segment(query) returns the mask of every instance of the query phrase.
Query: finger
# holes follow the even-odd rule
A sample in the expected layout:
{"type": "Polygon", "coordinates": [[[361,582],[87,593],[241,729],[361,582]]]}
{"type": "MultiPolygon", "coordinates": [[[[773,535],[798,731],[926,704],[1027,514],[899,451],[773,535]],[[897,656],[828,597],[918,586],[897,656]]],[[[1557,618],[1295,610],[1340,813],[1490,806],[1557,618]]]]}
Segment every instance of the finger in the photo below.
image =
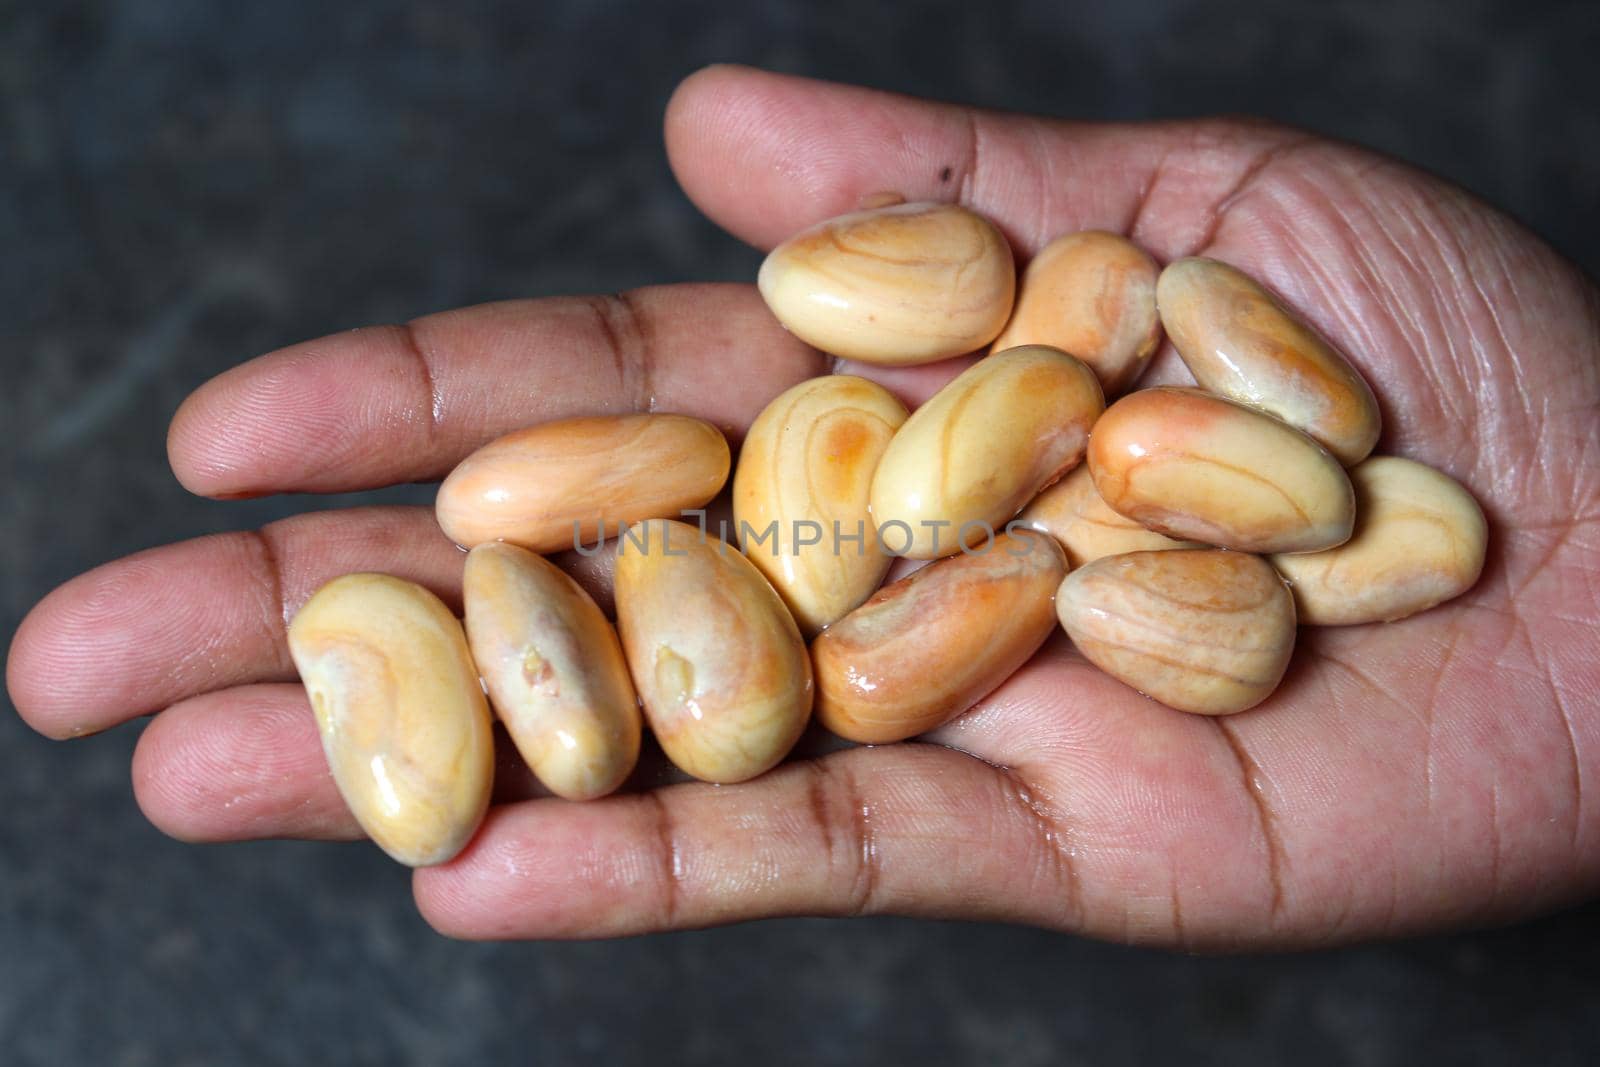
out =
{"type": "Polygon", "coordinates": [[[213,535],[153,549],[101,566],[64,584],[38,603],[17,629],[7,662],[7,682],[15,706],[29,724],[49,737],[64,738],[95,732],[198,694],[228,686],[294,678],[286,641],[286,622],[321,584],[343,573],[378,570],[418,582],[453,603],[458,600],[464,556],[439,530],[429,510],[421,508],[365,508],[300,515],[253,531],[213,535]]]}
{"type": "MultiPolygon", "coordinates": [[[[974,714],[993,737],[988,758],[1012,754],[1019,762],[1007,768],[929,744],[850,749],[790,765],[738,787],[685,786],[579,805],[551,799],[494,810],[480,838],[440,884],[419,880],[419,899],[441,929],[464,936],[597,936],[781,914],[844,914],[872,911],[1040,922],[1123,939],[1222,944],[1250,927],[1269,898],[1253,854],[1254,806],[1235,791],[1236,764],[1203,719],[1172,714],[1133,694],[1097,689],[1084,664],[1047,656],[1045,669],[1023,673],[974,714]]],[[[259,685],[200,696],[162,712],[142,734],[134,761],[135,796],[154,825],[186,841],[229,841],[273,837],[352,838],[360,835],[328,775],[311,711],[298,685],[259,685]]],[[[514,750],[503,744],[495,779],[497,804],[536,791],[514,750]]],[[[664,776],[643,764],[628,788],[648,786],[664,776]]]]}
{"type": "MultiPolygon", "coordinates": [[[[241,685],[179,702],[153,718],[140,735],[131,763],[135,798],[149,821],[168,835],[190,842],[228,842],[280,838],[355,840],[365,836],[338,791],[328,767],[312,709],[301,684],[241,685]]],[[[496,722],[492,804],[504,804],[554,796],[533,774],[500,723],[496,722]]],[[[689,780],[669,762],[647,735],[637,764],[619,791],[632,793],[689,780]]]]}
{"type": "MultiPolygon", "coordinates": [[[[1024,258],[1057,235],[1090,227],[1127,234],[1163,261],[1204,252],[1248,270],[1342,348],[1372,385],[1384,409],[1380,451],[1408,453],[1477,485],[1492,484],[1510,468],[1494,442],[1538,437],[1549,422],[1562,437],[1574,408],[1561,406],[1551,421],[1527,406],[1483,399],[1511,371],[1529,396],[1570,395],[1570,360],[1520,360],[1519,352],[1584,350],[1589,316],[1572,304],[1553,314],[1507,314],[1498,304],[1526,308],[1530,301],[1493,297],[1523,290],[1527,277],[1541,279],[1530,291],[1546,294],[1585,291],[1569,266],[1463,191],[1367,150],[1265,122],[1232,119],[1100,124],[1003,114],[740,67],[715,66],[686,78],[667,108],[665,131],[670,161],[686,193],[719,225],[760,247],[769,247],[802,227],[855,207],[877,190],[894,189],[911,199],[957,200],[994,219],[1024,258]],[[1495,343],[1463,344],[1461,330],[1495,343]]],[[[1152,363],[1145,384],[1187,380],[1169,343],[1152,363]]],[[[1511,491],[1546,486],[1541,478],[1520,478],[1511,491]]]]}
{"type": "Polygon", "coordinates": [[[736,438],[773,395],[824,368],[823,359],[780,327],[749,285],[682,285],[642,289],[611,296],[513,301],[441,313],[403,325],[356,330],[285,348],[234,368],[200,387],[178,410],[169,432],[168,451],[174,471],[187,489],[209,496],[242,496],[289,491],[328,492],[439,478],[466,454],[493,437],[533,423],[570,416],[658,410],[703,416],[736,438]]]}
{"type": "Polygon", "coordinates": [[[694,783],[584,804],[540,800],[495,809],[469,848],[449,865],[417,872],[413,886],[424,917],[440,931],[459,938],[597,937],[700,926],[775,915],[881,912],[1038,920],[1041,899],[1058,899],[1057,856],[1046,855],[1004,777],[977,760],[929,745],[843,751],[816,761],[788,764],[753,782],[727,788],[694,783]]]}
{"type": "MultiPolygon", "coordinates": [[[[232,841],[272,838],[355,839],[362,835],[329,776],[312,711],[299,683],[241,685],[182,700],[158,714],[141,733],[132,763],[135,794],[148,819],[169,835],[188,841],[232,841]]],[[[1046,730],[1045,719],[1059,719],[1060,686],[1025,669],[958,721],[927,737],[995,764],[1030,768],[1037,754],[1035,741],[1046,730]]],[[[495,777],[497,802],[508,802],[548,794],[537,783],[512,745],[500,744],[495,777]]],[[[625,791],[634,792],[684,779],[670,768],[653,744],[648,746],[625,791]]],[[[792,759],[839,751],[842,743],[816,729],[798,747],[792,759]]],[[[1080,680],[1091,694],[1096,682],[1117,683],[1086,670],[1080,680]]]]}
{"type": "Polygon", "coordinates": [[[714,66],[695,73],[680,86],[666,110],[665,131],[669,160],[685,192],[712,219],[740,238],[765,249],[813,222],[853,209],[873,192],[894,189],[910,200],[958,201],[994,219],[1019,252],[1026,256],[1060,233],[1095,227],[1128,234],[1166,260],[1205,245],[1219,205],[1238,193],[1275,154],[1306,140],[1304,134],[1267,124],[1239,121],[1127,124],[1083,123],[1004,114],[742,67],[714,66]]]}
{"type": "MultiPolygon", "coordinates": [[[[303,688],[297,684],[262,684],[237,687],[184,700],[156,715],[140,735],[131,764],[135,797],[143,813],[157,828],[177,839],[194,842],[223,842],[283,838],[354,841],[365,836],[338,791],[328,767],[314,717],[303,688]]],[[[494,802],[505,803],[552,795],[537,780],[497,724],[494,802]]],[[[642,760],[640,779],[660,776],[659,764],[642,760]]]]}
{"type": "Polygon", "coordinates": [[[447,866],[417,872],[413,886],[424,917],[444,934],[474,938],[611,936],[778,916],[880,913],[1027,922],[1130,940],[1184,941],[1183,913],[1193,926],[1188,936],[1218,944],[1244,928],[1265,900],[1253,866],[1239,861],[1249,847],[1248,802],[1221,788],[1227,759],[1206,743],[1187,745],[1165,716],[1133,721],[1116,715],[1050,757],[1078,767],[1067,794],[1050,797],[1018,773],[935,745],[913,744],[853,749],[790,765],[734,788],[690,784],[584,805],[535,801],[497,809],[467,851],[447,866]],[[1186,912],[1173,912],[1182,881],[1186,912]]]}
{"type": "MultiPolygon", "coordinates": [[[[853,750],[828,757],[828,763],[796,763],[742,787],[722,788],[695,783],[580,805],[552,798],[493,809],[481,835],[445,877],[419,880],[418,894],[431,921],[457,936],[600,936],[793,912],[926,911],[1037,919],[1038,894],[1014,881],[1018,863],[1050,878],[1027,822],[1003,778],[981,762],[933,746],[900,746],[894,750],[853,750]],[[980,899],[1009,866],[1015,891],[985,904],[980,899]],[[759,877],[761,869],[809,874],[804,879],[759,877]],[[507,879],[508,849],[526,856],[507,879]],[[971,854],[963,864],[949,862],[958,848],[971,854]]],[[[227,841],[283,837],[342,840],[362,837],[327,770],[313,716],[298,685],[260,685],[200,696],[161,713],[141,735],[132,766],[136,799],[153,825],[184,841],[227,841]]]]}
{"type": "MultiPolygon", "coordinates": [[[[925,744],[850,750],[852,781],[836,781],[846,765],[798,763],[742,787],[669,789],[652,800],[619,797],[600,805],[524,804],[495,814],[439,901],[422,901],[442,930],[466,936],[597,936],[781,914],[850,914],[865,909],[1041,922],[1108,937],[1200,947],[1311,943],[1328,938],[1423,928],[1447,917],[1482,917],[1485,895],[1466,885],[1505,878],[1496,916],[1559,899],[1539,864],[1524,861],[1533,837],[1568,832],[1546,809],[1522,811],[1536,796],[1490,789],[1482,735],[1470,738],[1476,796],[1460,796],[1411,826],[1407,799],[1368,781],[1376,767],[1391,782],[1410,782],[1404,717],[1372,724],[1373,701],[1355,716],[1336,686],[1324,695],[1331,708],[1266,709],[1222,723],[1162,709],[1067,656],[1047,656],[972,714],[995,759],[1010,753],[1018,762],[994,767],[925,744]],[[1487,839],[1467,834],[1460,850],[1494,840],[1493,861],[1430,852],[1446,840],[1424,823],[1490,817],[1487,839]],[[873,856],[871,872],[849,867],[837,842],[873,856]],[[1255,761],[1275,731],[1283,734],[1271,764],[1255,761]],[[1405,884],[1405,903],[1385,897],[1390,876],[1405,884]],[[1427,862],[1396,868],[1396,858],[1421,851],[1427,862]],[[861,825],[835,825],[859,810],[861,825]]],[[[139,803],[157,827],[186,840],[359,836],[327,774],[309,708],[298,686],[252,686],[190,700],[157,717],[141,738],[133,774],[139,803]]],[[[527,777],[513,755],[497,769],[497,801],[528,794],[527,777]]],[[[1431,778],[1448,800],[1448,739],[1441,737],[1431,778]]],[[[1541,804],[1566,786],[1555,781],[1540,790],[1541,804]]],[[[1486,714],[1477,731],[1505,718],[1486,714]]]]}
{"type": "Polygon", "coordinates": [[[180,840],[199,842],[233,841],[285,837],[327,840],[355,840],[363,833],[337,791],[322,750],[314,717],[300,685],[281,684],[245,686],[188,699],[160,713],[141,733],[132,762],[133,793],[144,815],[160,830],[180,840]]]}

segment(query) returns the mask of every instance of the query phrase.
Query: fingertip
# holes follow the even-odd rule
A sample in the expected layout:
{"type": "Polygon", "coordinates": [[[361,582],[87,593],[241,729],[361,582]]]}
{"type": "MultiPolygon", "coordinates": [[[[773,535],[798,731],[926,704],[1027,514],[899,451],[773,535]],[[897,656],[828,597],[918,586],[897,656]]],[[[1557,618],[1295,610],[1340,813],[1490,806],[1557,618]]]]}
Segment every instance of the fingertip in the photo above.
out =
{"type": "Polygon", "coordinates": [[[166,437],[166,451],[169,467],[184,489],[197,496],[210,496],[205,468],[207,457],[195,427],[202,414],[197,410],[204,402],[200,395],[206,388],[202,386],[184,398],[170,420],[166,437]]]}
{"type": "Polygon", "coordinates": [[[441,935],[460,940],[566,938],[603,933],[603,917],[596,904],[615,898],[616,888],[586,880],[585,873],[598,871],[596,852],[608,841],[620,845],[597,814],[615,802],[592,802],[576,805],[553,797],[525,802],[492,807],[478,832],[461,853],[445,864],[417,869],[413,876],[413,899],[424,920],[441,935]],[[541,818],[555,804],[561,818],[541,818]]]}
{"type": "Polygon", "coordinates": [[[876,93],[729,63],[701,68],[682,81],[668,103],[664,128],[669,163],[685,193],[706,216],[734,235],[762,249],[768,249],[806,224],[847,210],[860,200],[856,144],[862,124],[833,122],[842,94],[867,93],[864,104],[876,93]]]}
{"type": "Polygon", "coordinates": [[[416,870],[413,880],[414,899],[423,918],[444,936],[469,940],[535,939],[562,940],[623,936],[702,923],[689,905],[686,887],[701,865],[687,847],[670,860],[670,871],[654,833],[660,826],[660,805],[643,795],[630,794],[583,802],[541,798],[491,807],[479,831],[460,854],[446,864],[416,870]]]}
{"type": "Polygon", "coordinates": [[[226,381],[235,372],[229,371],[197,388],[179,406],[169,423],[166,440],[168,464],[180,485],[192,495],[219,500],[248,499],[266,495],[266,491],[249,485],[252,472],[248,467],[241,469],[239,444],[241,437],[254,445],[254,437],[248,426],[232,425],[225,434],[219,428],[228,422],[227,409],[230,382],[226,381]]]}
{"type": "Polygon", "coordinates": [[[19,715],[28,726],[45,737],[58,740],[63,736],[49,728],[49,721],[38,712],[47,696],[39,691],[40,675],[39,661],[35,647],[37,641],[35,616],[39,609],[37,605],[21,622],[8,648],[6,667],[6,684],[8,695],[19,715]]]}
{"type": "Polygon", "coordinates": [[[694,70],[679,82],[668,99],[663,118],[663,133],[670,164],[676,169],[682,149],[693,146],[693,137],[699,125],[715,117],[721,102],[729,98],[729,87],[735,88],[750,74],[758,72],[754,68],[728,63],[713,63],[694,70]]]}
{"type": "Polygon", "coordinates": [[[36,732],[52,740],[67,740],[96,732],[103,727],[92,725],[90,717],[81,714],[83,703],[80,687],[71,683],[82,671],[84,646],[93,625],[69,609],[74,602],[84,600],[80,585],[86,574],[52,591],[30,610],[16,630],[7,654],[6,679],[8,694],[23,721],[36,732]]]}
{"type": "Polygon", "coordinates": [[[251,671],[282,668],[285,659],[259,620],[271,607],[262,592],[262,551],[258,537],[223,533],[142,552],[100,566],[71,579],[47,594],[20,624],[8,658],[8,685],[21,717],[39,732],[54,739],[85,736],[153,711],[187,695],[204,680],[205,688],[232,684],[251,671]],[[232,632],[247,633],[236,675],[216,670],[232,632]]]}
{"type": "Polygon", "coordinates": [[[147,819],[166,835],[191,844],[287,837],[345,841],[362,836],[329,774],[312,712],[297,685],[247,686],[191,699],[164,710],[145,727],[135,747],[131,770],[135,799],[147,819]]]}
{"type": "Polygon", "coordinates": [[[748,68],[724,64],[715,64],[697,69],[680,82],[668,100],[663,119],[663,139],[670,169],[687,197],[714,222],[747,239],[744,233],[733,229],[725,214],[726,205],[738,199],[733,175],[728,172],[725,150],[728,139],[724,131],[731,121],[730,110],[738,108],[748,68]]]}
{"type": "MultiPolygon", "coordinates": [[[[196,388],[180,405],[169,424],[167,443],[168,462],[181,485],[195,495],[232,500],[262,495],[275,485],[308,483],[306,488],[319,489],[318,481],[338,477],[339,471],[326,461],[326,452],[364,454],[355,435],[363,430],[348,419],[351,366],[340,358],[326,357],[309,345],[297,345],[267,354],[226,371],[196,388]]],[[[362,370],[377,377],[386,370],[374,360],[362,370]]]]}
{"type": "Polygon", "coordinates": [[[507,878],[525,874],[529,866],[525,860],[504,852],[504,843],[516,844],[515,840],[498,834],[495,829],[505,821],[507,812],[517,810],[519,804],[491,805],[480,827],[461,852],[443,864],[418,868],[412,874],[413,901],[423,919],[440,935],[458,940],[481,940],[519,936],[505,916],[523,910],[536,892],[527,892],[515,908],[495,908],[491,902],[499,895],[498,886],[507,878]]]}
{"type": "Polygon", "coordinates": [[[668,99],[664,116],[664,131],[667,135],[670,154],[672,136],[683,132],[696,115],[697,109],[710,100],[715,100],[720,94],[720,89],[727,84],[736,84],[748,74],[760,72],[755,68],[735,63],[711,63],[694,70],[680,81],[668,99]]]}
{"type": "Polygon", "coordinates": [[[186,843],[200,843],[210,839],[205,835],[192,832],[189,821],[184,816],[190,805],[173,787],[175,765],[183,759],[181,750],[175,752],[173,721],[159,716],[150,722],[142,732],[136,744],[130,767],[131,783],[136,804],[148,822],[165,835],[186,843]]]}
{"type": "Polygon", "coordinates": [[[484,940],[485,936],[463,919],[469,910],[463,897],[467,891],[464,880],[450,873],[450,865],[418,868],[413,872],[412,885],[414,903],[421,917],[436,933],[448,938],[465,941],[484,940]]]}
{"type": "Polygon", "coordinates": [[[200,385],[182,401],[169,423],[166,445],[169,465],[180,484],[190,493],[216,499],[257,495],[250,482],[254,473],[251,466],[261,458],[259,435],[255,433],[249,405],[251,363],[230,369],[200,385]]]}

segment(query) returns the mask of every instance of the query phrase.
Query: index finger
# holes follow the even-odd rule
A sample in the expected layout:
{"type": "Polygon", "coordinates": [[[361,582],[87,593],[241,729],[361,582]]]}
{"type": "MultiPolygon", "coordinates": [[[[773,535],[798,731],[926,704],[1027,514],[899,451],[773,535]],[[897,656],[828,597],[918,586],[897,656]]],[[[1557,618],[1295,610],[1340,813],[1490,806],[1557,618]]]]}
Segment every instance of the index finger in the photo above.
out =
{"type": "Polygon", "coordinates": [[[694,284],[646,288],[610,295],[519,300],[448,311],[401,325],[359,329],[288,347],[242,364],[202,385],[180,407],[169,430],[168,453],[178,479],[194,493],[217,497],[255,496],[278,492],[340,492],[439,478],[469,452],[496,436],[533,423],[572,416],[662,410],[704,417],[736,440],[770,397],[826,368],[826,359],[785,331],[766,309],[752,285],[694,284]]]}

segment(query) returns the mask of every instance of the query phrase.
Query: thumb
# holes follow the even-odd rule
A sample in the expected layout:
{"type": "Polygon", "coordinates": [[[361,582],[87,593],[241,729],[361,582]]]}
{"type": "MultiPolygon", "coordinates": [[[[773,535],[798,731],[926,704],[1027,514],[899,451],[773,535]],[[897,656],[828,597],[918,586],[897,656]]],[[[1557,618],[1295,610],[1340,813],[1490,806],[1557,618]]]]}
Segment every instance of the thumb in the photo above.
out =
{"type": "Polygon", "coordinates": [[[854,209],[871,194],[893,190],[909,200],[957,201],[993,219],[1024,258],[1062,232],[1093,228],[1125,233],[1165,260],[1193,253],[1209,244],[1223,205],[1238,197],[1282,154],[1319,142],[1302,132],[1254,120],[1223,119],[1146,123],[1091,123],[1000,113],[737,66],[709,66],[690,76],[678,87],[665,112],[665,138],[670,163],[684,191],[707,216],[734,235],[764,250],[811,223],[854,209]]]}

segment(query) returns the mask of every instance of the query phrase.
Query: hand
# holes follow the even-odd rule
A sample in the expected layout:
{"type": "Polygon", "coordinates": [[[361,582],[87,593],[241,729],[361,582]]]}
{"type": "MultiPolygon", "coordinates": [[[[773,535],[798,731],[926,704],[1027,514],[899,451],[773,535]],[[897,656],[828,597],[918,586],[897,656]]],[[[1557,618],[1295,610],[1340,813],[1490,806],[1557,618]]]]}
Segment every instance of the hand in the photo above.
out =
{"type": "MultiPolygon", "coordinates": [[[[1126,233],[1163,260],[1204,252],[1259,276],[1350,352],[1381,398],[1387,425],[1379,451],[1415,457],[1458,477],[1483,503],[1491,524],[1490,564],[1468,596],[1397,625],[1303,630],[1290,676],[1264,707],[1225,720],[1187,716],[1149,702],[1087,665],[1058,634],[1032,663],[973,711],[920,743],[836,751],[731,788],[682,783],[583,805],[545,798],[498,805],[463,856],[414,877],[419,908],[441,932],[470,937],[590,937],[780,915],[879,912],[1021,921],[1104,937],[1198,949],[1318,944],[1518,917],[1593,893],[1600,882],[1600,664],[1600,296],[1588,280],[1529,233],[1459,190],[1387,158],[1275,126],[1233,120],[1104,126],[992,114],[743,69],[709,68],[684,83],[666,115],[667,150],[684,189],[715,222],[762,249],[879,191],[962,202],[998,221],[1023,258],[1063,231],[1101,227],[1126,233]]],[[[185,486],[212,497],[349,490],[439,477],[476,445],[518,426],[574,414],[654,408],[705,416],[737,433],[779,391],[830,364],[780,331],[749,286],[681,285],[600,298],[512,301],[309,342],[249,362],[202,386],[176,414],[168,446],[185,486]]],[[[424,509],[352,508],[160,548],[100,567],[55,591],[24,621],[11,650],[7,681],[20,712],[54,738],[89,733],[153,711],[133,763],[138,802],[161,829],[189,840],[359,836],[332,783],[285,647],[284,622],[322,581],[349,570],[387,570],[458,598],[461,560],[424,509]]],[[[874,375],[917,399],[955,372],[940,366],[874,375]]],[[[1179,377],[1169,350],[1143,383],[1179,377]]]]}

